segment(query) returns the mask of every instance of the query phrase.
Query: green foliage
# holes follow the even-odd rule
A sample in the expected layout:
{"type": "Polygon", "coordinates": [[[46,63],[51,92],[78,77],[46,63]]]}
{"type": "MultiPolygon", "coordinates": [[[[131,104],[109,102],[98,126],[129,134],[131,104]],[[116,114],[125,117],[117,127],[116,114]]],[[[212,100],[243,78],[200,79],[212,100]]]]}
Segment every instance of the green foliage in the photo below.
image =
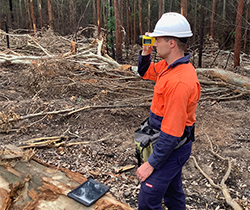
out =
{"type": "Polygon", "coordinates": [[[116,39],[115,38],[115,18],[113,14],[114,14],[114,7],[112,6],[113,7],[109,7],[109,12],[107,24],[104,26],[110,31],[108,32],[113,32],[112,34],[110,33],[109,34],[107,38],[107,43],[110,48],[113,48],[114,47],[114,40],[113,42],[111,41],[116,39]]]}
{"type": "Polygon", "coordinates": [[[231,34],[231,38],[235,38],[235,36],[236,32],[234,30],[231,34]]]}

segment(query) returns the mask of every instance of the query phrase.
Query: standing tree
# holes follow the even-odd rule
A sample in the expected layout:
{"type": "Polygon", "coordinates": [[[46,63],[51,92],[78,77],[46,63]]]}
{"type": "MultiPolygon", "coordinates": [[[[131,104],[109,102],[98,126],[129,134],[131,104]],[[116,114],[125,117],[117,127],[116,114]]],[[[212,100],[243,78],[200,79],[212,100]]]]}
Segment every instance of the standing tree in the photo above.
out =
{"type": "Polygon", "coordinates": [[[31,19],[30,12],[29,1],[27,0],[24,1],[25,5],[26,17],[27,28],[30,29],[32,28],[31,19]]]}
{"type": "Polygon", "coordinates": [[[244,0],[238,0],[238,4],[236,20],[236,25],[235,36],[234,53],[234,69],[236,66],[240,66],[240,58],[241,42],[241,32],[242,18],[243,6],[244,0]]]}
{"type": "Polygon", "coordinates": [[[163,0],[159,0],[159,4],[158,17],[160,19],[163,13],[163,0]]]}
{"type": "Polygon", "coordinates": [[[185,17],[187,17],[187,0],[181,0],[181,14],[185,17]]]}
{"type": "Polygon", "coordinates": [[[150,18],[151,10],[150,5],[151,7],[150,0],[148,0],[148,16],[147,21],[148,25],[147,26],[147,31],[150,32],[150,18]]]}
{"type": "Polygon", "coordinates": [[[9,0],[9,6],[11,17],[11,23],[13,26],[14,20],[13,11],[12,0],[9,0]]]}
{"type": "Polygon", "coordinates": [[[202,56],[203,44],[204,30],[204,26],[205,12],[204,7],[205,9],[205,2],[206,4],[205,0],[202,0],[201,15],[201,22],[200,31],[201,29],[200,34],[200,41],[199,52],[199,56],[198,67],[201,68],[202,66],[202,56]]]}
{"type": "Polygon", "coordinates": [[[93,8],[93,23],[96,24],[97,24],[97,20],[96,11],[96,7],[95,0],[93,0],[92,4],[93,8]]]}
{"type": "Polygon", "coordinates": [[[119,7],[118,0],[114,0],[114,4],[115,18],[115,22],[116,38],[116,59],[118,62],[122,60],[122,42],[121,29],[119,13],[119,7]]]}
{"type": "Polygon", "coordinates": [[[247,7],[245,17],[245,21],[246,19],[245,24],[245,28],[244,37],[244,41],[243,52],[246,53],[247,40],[248,28],[249,16],[249,12],[250,0],[248,0],[246,6],[247,7]]]}
{"type": "Polygon", "coordinates": [[[124,0],[120,0],[120,9],[119,7],[120,15],[120,22],[121,26],[124,26],[124,7],[125,9],[124,4],[124,0]]]}
{"type": "Polygon", "coordinates": [[[138,1],[134,0],[134,11],[133,14],[134,12],[133,16],[134,14],[133,25],[133,33],[134,31],[133,36],[134,34],[133,41],[134,45],[136,42],[136,2],[138,1]]]}
{"type": "Polygon", "coordinates": [[[37,29],[36,28],[36,19],[34,14],[33,1],[34,0],[30,0],[30,8],[32,20],[34,33],[36,34],[37,29]]]}
{"type": "Polygon", "coordinates": [[[126,9],[127,7],[126,12],[126,24],[127,28],[126,26],[127,33],[126,40],[127,40],[127,44],[129,44],[129,40],[127,39],[131,36],[130,23],[130,15],[131,17],[130,7],[129,0],[127,0],[126,3],[126,9]]]}
{"type": "Polygon", "coordinates": [[[213,40],[214,38],[214,21],[215,17],[216,5],[217,0],[213,0],[212,13],[210,27],[210,35],[213,40]]]}
{"type": "Polygon", "coordinates": [[[41,0],[38,0],[39,11],[40,21],[40,25],[41,31],[43,26],[42,12],[41,0]]]}
{"type": "Polygon", "coordinates": [[[47,0],[48,8],[49,23],[50,29],[54,31],[54,23],[53,18],[52,7],[51,0],[47,0]]]}
{"type": "Polygon", "coordinates": [[[140,34],[143,34],[142,23],[142,11],[141,4],[141,0],[138,1],[139,15],[139,24],[140,34]]]}
{"type": "Polygon", "coordinates": [[[223,0],[223,9],[222,16],[224,20],[226,17],[226,0],[223,0]]]}
{"type": "Polygon", "coordinates": [[[100,0],[97,0],[97,18],[98,32],[98,38],[102,37],[101,36],[101,22],[100,7],[100,0]]]}
{"type": "Polygon", "coordinates": [[[70,13],[70,20],[71,28],[75,29],[76,25],[76,19],[75,15],[76,17],[75,11],[75,7],[72,0],[69,0],[69,7],[70,11],[69,9],[70,13]]]}
{"type": "Polygon", "coordinates": [[[195,43],[196,41],[196,35],[197,21],[197,7],[198,3],[197,0],[195,0],[194,16],[194,20],[193,31],[193,35],[192,42],[195,43]]]}

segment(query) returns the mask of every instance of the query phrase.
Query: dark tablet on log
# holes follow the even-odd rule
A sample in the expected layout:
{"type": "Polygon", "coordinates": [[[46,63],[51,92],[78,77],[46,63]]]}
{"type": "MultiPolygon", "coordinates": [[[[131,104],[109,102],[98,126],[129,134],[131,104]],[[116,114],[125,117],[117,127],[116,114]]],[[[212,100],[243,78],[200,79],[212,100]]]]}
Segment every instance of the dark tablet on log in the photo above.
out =
{"type": "Polygon", "coordinates": [[[68,193],[67,196],[77,201],[86,206],[90,206],[91,205],[95,202],[101,197],[108,191],[109,191],[109,187],[106,186],[92,179],[88,179],[87,181],[80,185],[79,186],[68,193]]]}

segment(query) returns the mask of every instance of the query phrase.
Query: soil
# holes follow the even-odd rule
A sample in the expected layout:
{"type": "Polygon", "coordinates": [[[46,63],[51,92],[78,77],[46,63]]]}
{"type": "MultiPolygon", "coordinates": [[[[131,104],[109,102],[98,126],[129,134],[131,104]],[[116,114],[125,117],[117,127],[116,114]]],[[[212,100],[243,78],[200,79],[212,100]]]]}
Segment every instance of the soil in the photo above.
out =
{"type": "MultiPolygon", "coordinates": [[[[150,104],[154,83],[140,79],[118,79],[122,76],[132,76],[131,70],[109,71],[120,76],[114,76],[96,71],[97,67],[89,65],[80,66],[62,61],[47,62],[43,61],[39,66],[21,65],[0,65],[0,120],[0,147],[9,144],[20,146],[26,145],[25,141],[37,138],[58,136],[62,136],[61,141],[66,143],[54,148],[50,143],[47,147],[36,148],[36,157],[45,162],[60,167],[64,167],[84,174],[87,178],[91,177],[105,184],[110,187],[110,192],[119,200],[137,209],[137,197],[140,185],[136,177],[137,161],[134,155],[133,133],[144,119],[148,117],[150,104]],[[85,107],[90,106],[84,110],[73,113],[65,112],[54,114],[54,111],[85,107]],[[135,168],[123,172],[117,173],[118,168],[134,164],[135,168]],[[25,119],[19,119],[20,116],[26,116],[41,112],[50,113],[34,117],[29,117],[25,119]],[[70,146],[66,146],[67,143],[82,143],[70,146]],[[15,120],[9,123],[10,118],[15,120]]],[[[250,202],[250,105],[249,96],[243,96],[237,99],[220,101],[214,100],[201,100],[196,111],[197,119],[195,135],[196,139],[193,145],[192,155],[196,158],[199,165],[211,178],[216,184],[220,183],[228,168],[228,162],[217,157],[211,153],[210,141],[213,142],[213,150],[223,157],[228,157],[232,164],[231,171],[226,183],[231,196],[245,209],[249,208],[250,202]]],[[[227,205],[221,190],[212,186],[196,167],[191,157],[183,167],[183,187],[186,195],[187,209],[201,210],[206,209],[233,209],[227,205]]],[[[242,67],[237,69],[237,73],[247,76],[250,75],[248,69],[242,67]]],[[[133,55],[126,64],[136,65],[137,56],[133,55]]],[[[135,48],[136,54],[139,48],[135,48]]],[[[222,66],[226,65],[219,62],[222,66]]]]}

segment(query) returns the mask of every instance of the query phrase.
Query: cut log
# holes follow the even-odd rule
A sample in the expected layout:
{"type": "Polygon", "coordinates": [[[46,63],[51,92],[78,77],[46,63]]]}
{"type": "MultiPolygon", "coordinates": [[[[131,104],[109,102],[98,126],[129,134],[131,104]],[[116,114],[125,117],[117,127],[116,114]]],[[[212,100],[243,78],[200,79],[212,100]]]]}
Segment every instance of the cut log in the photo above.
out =
{"type": "Polygon", "coordinates": [[[20,149],[15,149],[14,152],[7,151],[8,149],[6,148],[2,151],[0,159],[0,210],[17,209],[29,210],[32,209],[42,210],[61,209],[70,210],[74,209],[83,210],[100,210],[109,209],[130,210],[134,209],[117,200],[109,193],[107,193],[95,203],[89,207],[87,207],[66,196],[68,195],[66,194],[79,185],[87,180],[82,174],[70,171],[70,170],[62,168],[57,168],[44,163],[35,158],[29,161],[25,161],[22,157],[6,159],[2,158],[5,153],[16,155],[16,151],[20,154],[20,149]]]}
{"type": "Polygon", "coordinates": [[[250,90],[250,78],[246,77],[243,76],[233,72],[227,71],[220,69],[213,69],[197,68],[196,70],[197,74],[203,74],[212,78],[218,78],[227,83],[243,88],[247,90],[250,90]]]}

